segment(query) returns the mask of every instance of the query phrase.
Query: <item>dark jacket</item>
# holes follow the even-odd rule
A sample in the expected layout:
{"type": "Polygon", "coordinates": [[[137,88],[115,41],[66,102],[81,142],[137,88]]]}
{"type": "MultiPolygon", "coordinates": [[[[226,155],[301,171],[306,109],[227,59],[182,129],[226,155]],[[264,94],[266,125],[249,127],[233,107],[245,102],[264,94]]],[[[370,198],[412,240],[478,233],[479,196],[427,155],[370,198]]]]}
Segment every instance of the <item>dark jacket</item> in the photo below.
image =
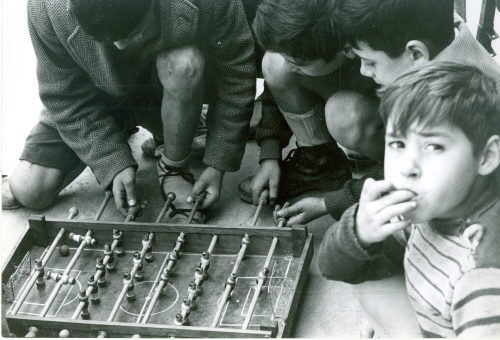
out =
{"type": "MultiPolygon", "coordinates": [[[[111,42],[98,42],[84,32],[69,12],[67,0],[28,0],[28,25],[38,62],[37,69],[40,97],[45,107],[41,114],[40,121],[58,130],[64,141],[93,172],[101,185],[106,186],[111,184],[114,176],[124,169],[136,164],[126,140],[112,115],[104,110],[103,102],[112,98],[126,97],[132,93],[144,66],[125,60],[111,42]]],[[[255,90],[254,44],[241,2],[233,0],[177,0],[158,0],[160,9],[161,37],[156,46],[158,51],[186,44],[194,44],[201,49],[206,59],[206,69],[211,81],[211,103],[207,118],[208,135],[204,162],[208,165],[223,171],[237,171],[243,156],[255,90]]]]}

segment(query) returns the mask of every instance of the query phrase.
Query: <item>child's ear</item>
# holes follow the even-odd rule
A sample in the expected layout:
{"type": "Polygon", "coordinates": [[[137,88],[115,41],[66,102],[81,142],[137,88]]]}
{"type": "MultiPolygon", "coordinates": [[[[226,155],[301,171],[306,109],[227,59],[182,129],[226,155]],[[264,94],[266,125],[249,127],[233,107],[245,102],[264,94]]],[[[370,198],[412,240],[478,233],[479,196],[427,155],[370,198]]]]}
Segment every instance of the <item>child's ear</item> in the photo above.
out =
{"type": "Polygon", "coordinates": [[[411,59],[413,64],[417,65],[421,64],[430,60],[430,55],[429,50],[426,44],[421,41],[417,40],[410,40],[406,45],[405,54],[411,59]]]}
{"type": "Polygon", "coordinates": [[[479,165],[478,174],[485,176],[490,174],[497,169],[500,164],[500,137],[497,135],[492,135],[488,140],[480,156],[480,161],[479,165]]]}

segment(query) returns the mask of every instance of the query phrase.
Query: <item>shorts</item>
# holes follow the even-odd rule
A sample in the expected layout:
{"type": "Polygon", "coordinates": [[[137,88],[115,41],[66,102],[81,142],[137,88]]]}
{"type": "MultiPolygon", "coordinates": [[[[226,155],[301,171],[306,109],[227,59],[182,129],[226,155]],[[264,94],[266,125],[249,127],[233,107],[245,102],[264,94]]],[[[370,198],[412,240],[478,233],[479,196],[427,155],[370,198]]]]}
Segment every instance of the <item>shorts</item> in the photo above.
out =
{"type": "MultiPolygon", "coordinates": [[[[115,119],[125,138],[127,138],[137,131],[137,126],[142,126],[151,132],[155,138],[163,139],[162,123],[161,118],[161,106],[162,90],[161,86],[148,86],[146,91],[137,92],[130,98],[123,99],[111,98],[105,105],[104,112],[108,111],[115,119]]],[[[33,128],[27,138],[20,159],[43,166],[60,170],[66,173],[78,167],[84,166],[84,164],[70,147],[65,144],[57,129],[51,127],[39,121],[33,128]]]]}

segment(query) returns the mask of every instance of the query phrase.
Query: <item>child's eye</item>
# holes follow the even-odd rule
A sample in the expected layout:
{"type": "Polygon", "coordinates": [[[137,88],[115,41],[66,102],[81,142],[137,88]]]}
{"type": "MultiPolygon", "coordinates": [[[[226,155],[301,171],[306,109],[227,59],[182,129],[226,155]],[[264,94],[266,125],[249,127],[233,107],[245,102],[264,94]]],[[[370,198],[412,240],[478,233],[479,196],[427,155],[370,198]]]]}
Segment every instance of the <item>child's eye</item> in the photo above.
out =
{"type": "Polygon", "coordinates": [[[405,146],[403,142],[399,141],[390,141],[392,142],[388,142],[387,144],[390,148],[397,149],[403,149],[405,146]]]}
{"type": "Polygon", "coordinates": [[[442,145],[436,144],[428,144],[426,145],[425,146],[425,150],[432,151],[440,151],[444,150],[444,147],[442,145]]]}

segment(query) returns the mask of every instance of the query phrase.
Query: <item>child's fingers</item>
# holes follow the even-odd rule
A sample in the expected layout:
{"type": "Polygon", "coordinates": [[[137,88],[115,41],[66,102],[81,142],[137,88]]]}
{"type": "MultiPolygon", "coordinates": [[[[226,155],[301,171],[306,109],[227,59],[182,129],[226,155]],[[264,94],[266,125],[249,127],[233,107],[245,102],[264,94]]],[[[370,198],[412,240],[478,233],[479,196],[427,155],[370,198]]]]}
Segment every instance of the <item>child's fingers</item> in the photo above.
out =
{"type": "Polygon", "coordinates": [[[391,182],[384,180],[376,181],[372,178],[368,178],[364,183],[360,198],[360,202],[369,202],[373,201],[377,199],[384,193],[393,190],[394,188],[391,182]]]}
{"type": "Polygon", "coordinates": [[[400,221],[388,223],[382,226],[379,230],[383,235],[385,235],[384,239],[396,232],[400,230],[402,230],[410,226],[411,222],[412,221],[406,220],[402,220],[404,221],[400,221]]]}
{"type": "Polygon", "coordinates": [[[304,214],[302,211],[301,213],[294,215],[288,219],[286,224],[287,226],[291,226],[301,224],[305,223],[304,222],[304,214]]]}
{"type": "Polygon", "coordinates": [[[372,202],[372,207],[376,213],[387,207],[400,203],[409,201],[416,196],[413,192],[406,190],[397,190],[391,192],[385,196],[382,197],[372,202]]]}
{"type": "Polygon", "coordinates": [[[287,206],[285,205],[279,210],[277,212],[278,217],[283,217],[287,218],[291,216],[295,215],[303,211],[300,203],[301,201],[298,202],[290,206],[287,206]]]}
{"type": "Polygon", "coordinates": [[[376,216],[376,218],[381,225],[389,221],[393,218],[399,216],[412,210],[418,205],[415,201],[408,201],[410,202],[405,202],[389,206],[381,210],[376,216]]]}

